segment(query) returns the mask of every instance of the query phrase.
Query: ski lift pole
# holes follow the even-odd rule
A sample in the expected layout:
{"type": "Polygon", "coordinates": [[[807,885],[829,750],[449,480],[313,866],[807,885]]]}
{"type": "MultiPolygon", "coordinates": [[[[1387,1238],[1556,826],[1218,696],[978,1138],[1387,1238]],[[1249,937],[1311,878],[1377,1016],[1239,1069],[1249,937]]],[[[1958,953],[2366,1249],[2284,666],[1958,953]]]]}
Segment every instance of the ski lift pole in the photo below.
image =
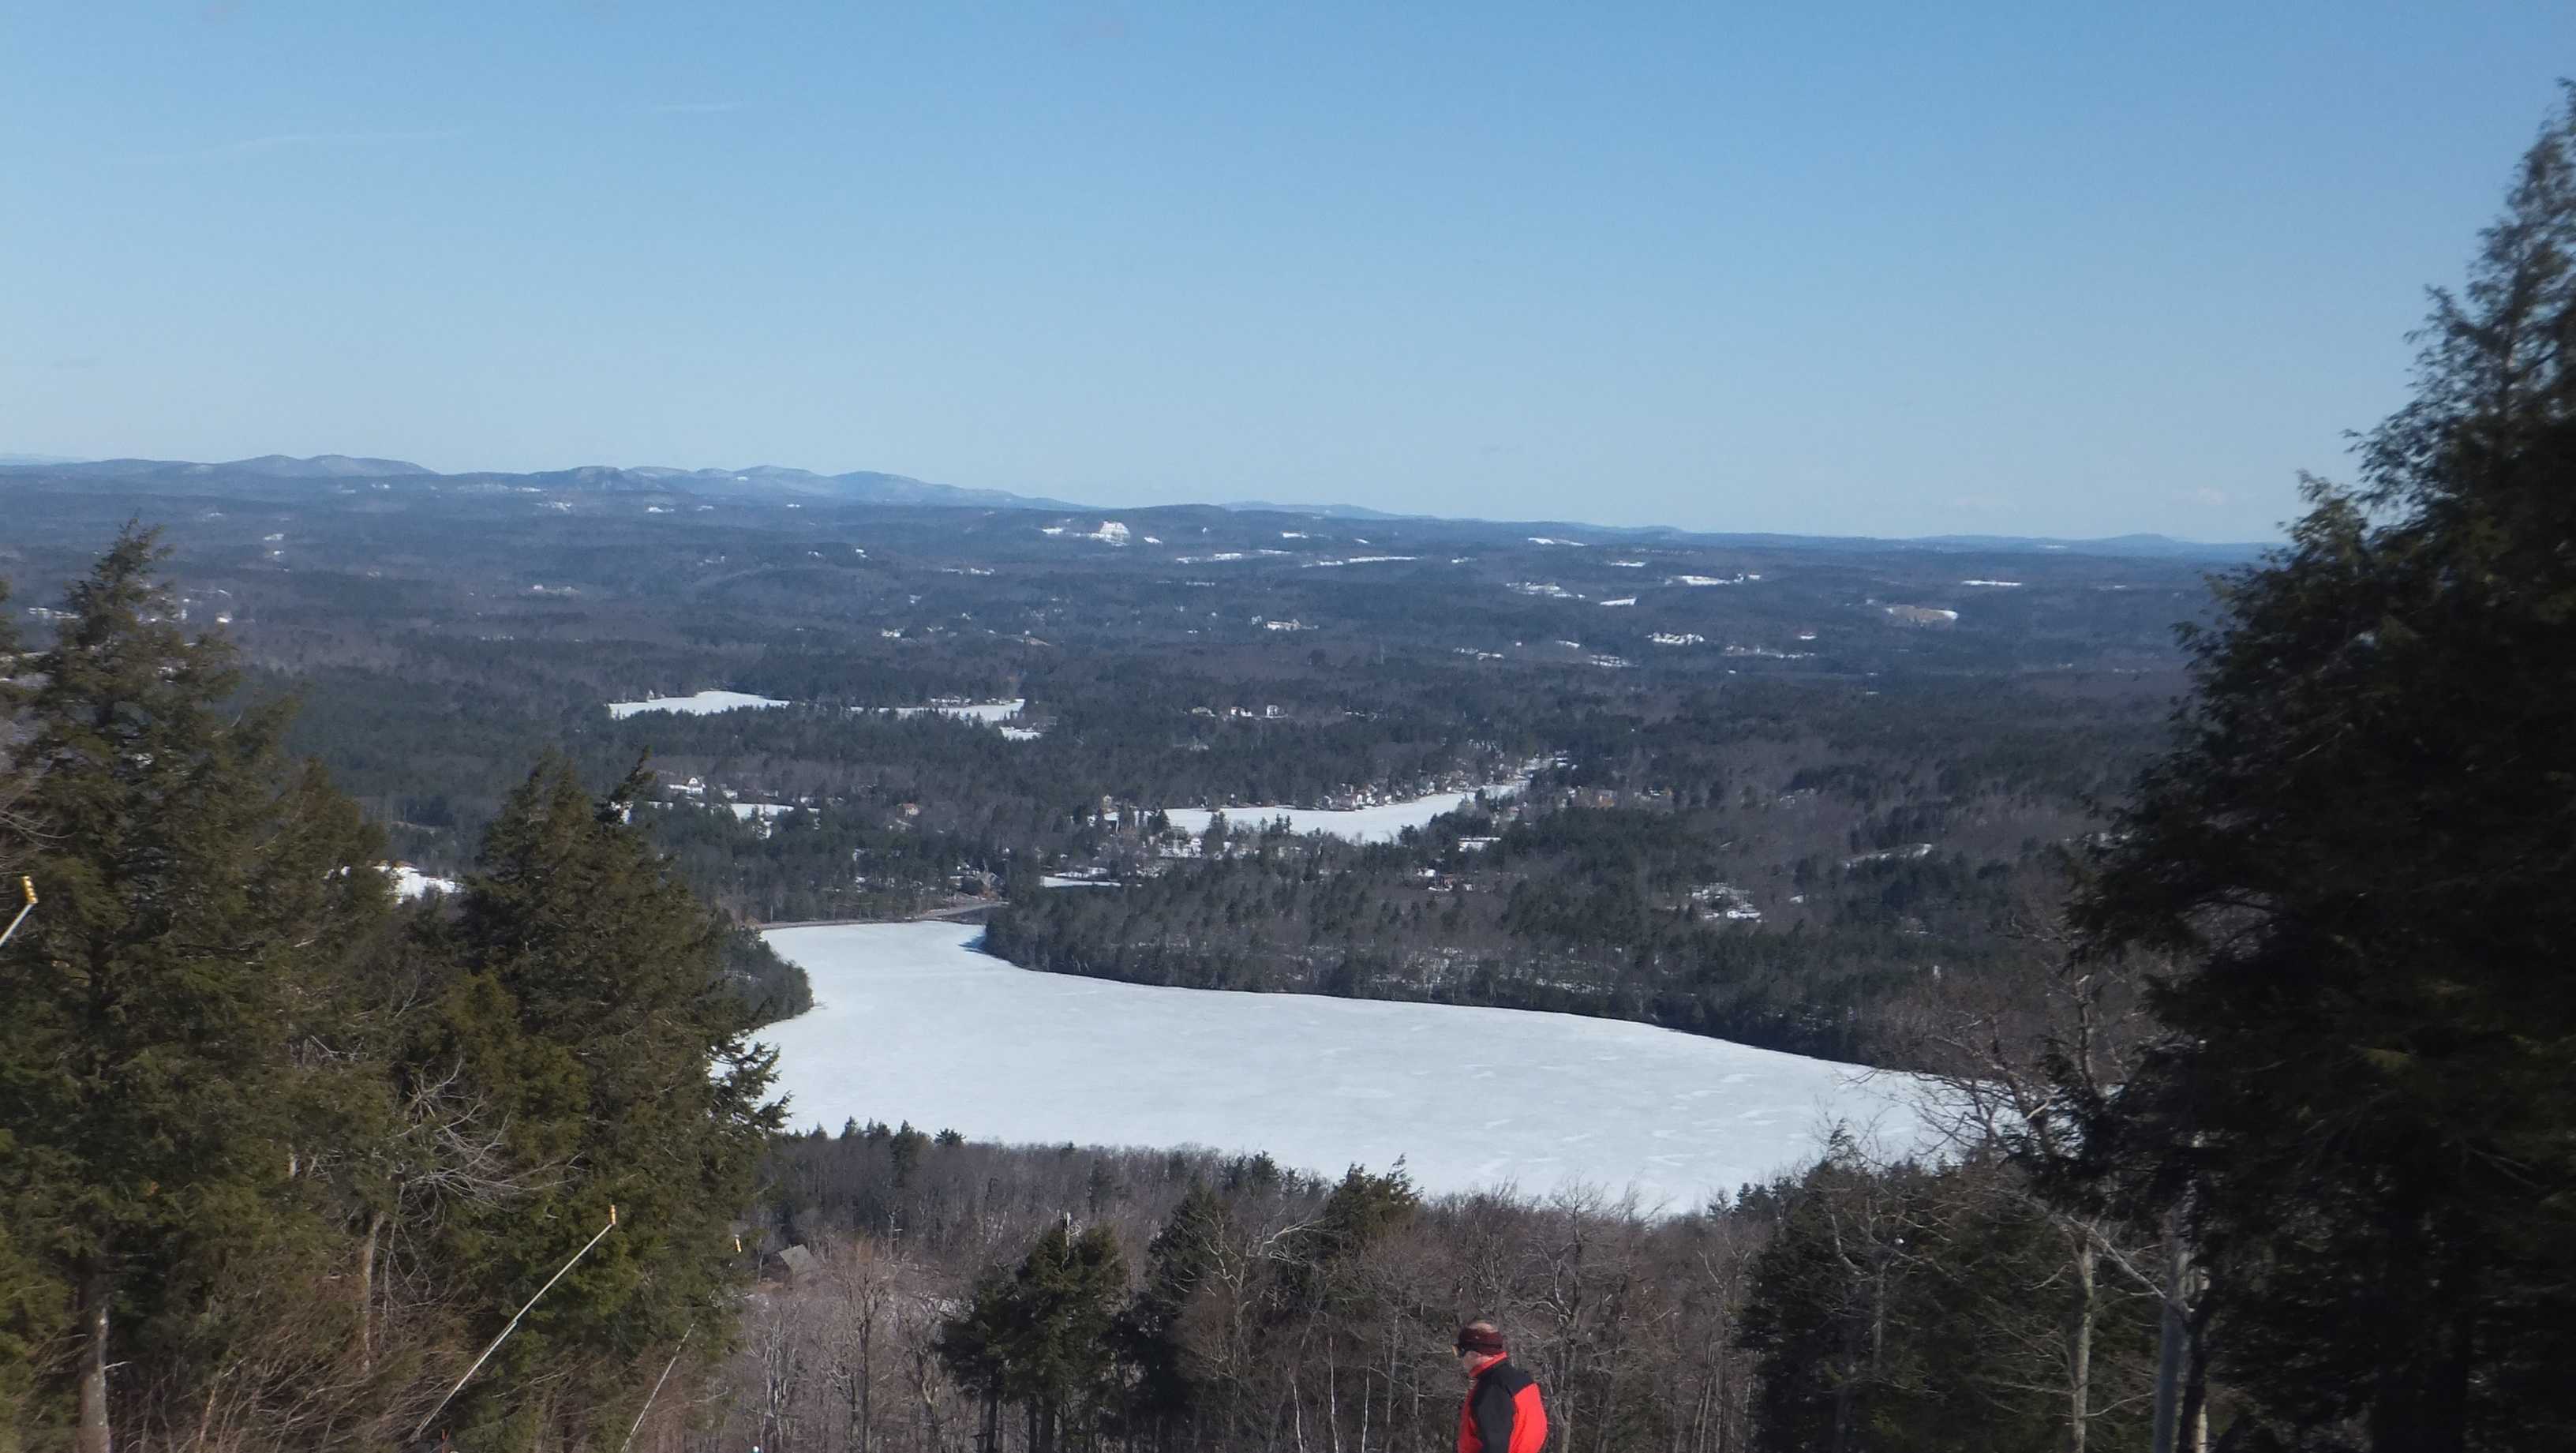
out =
{"type": "Polygon", "coordinates": [[[14,934],[37,903],[38,897],[30,876],[22,875],[21,884],[23,904],[6,929],[0,931],[0,946],[4,946],[14,934]]]}
{"type": "Polygon", "coordinates": [[[617,1225],[616,1209],[612,1203],[607,1223],[548,1280],[519,1310],[431,1411],[412,1432],[410,1441],[417,1442],[437,1416],[514,1330],[527,1313],[555,1284],[617,1225]]]}

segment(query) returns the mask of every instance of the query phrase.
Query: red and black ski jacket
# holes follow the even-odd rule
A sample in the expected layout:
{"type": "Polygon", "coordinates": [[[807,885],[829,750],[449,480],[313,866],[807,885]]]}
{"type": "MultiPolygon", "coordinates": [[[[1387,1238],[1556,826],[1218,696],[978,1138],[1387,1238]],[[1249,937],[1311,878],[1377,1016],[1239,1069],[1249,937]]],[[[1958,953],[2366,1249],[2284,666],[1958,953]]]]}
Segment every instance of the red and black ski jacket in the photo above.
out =
{"type": "Polygon", "coordinates": [[[1498,1358],[1481,1369],[1472,1382],[1461,1412],[1458,1453],[1539,1453],[1547,1438],[1547,1418],[1537,1383],[1508,1359],[1498,1358]]]}

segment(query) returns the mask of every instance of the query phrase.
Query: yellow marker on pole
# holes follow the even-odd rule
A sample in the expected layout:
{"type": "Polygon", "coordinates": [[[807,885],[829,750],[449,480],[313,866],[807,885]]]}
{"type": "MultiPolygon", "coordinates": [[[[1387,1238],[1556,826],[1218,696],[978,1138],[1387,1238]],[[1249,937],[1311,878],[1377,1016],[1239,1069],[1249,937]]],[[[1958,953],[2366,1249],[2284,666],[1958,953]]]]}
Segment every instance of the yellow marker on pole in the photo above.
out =
{"type": "Polygon", "coordinates": [[[30,875],[22,875],[21,882],[23,905],[5,930],[0,932],[0,945],[4,945],[14,934],[39,900],[30,875]]]}

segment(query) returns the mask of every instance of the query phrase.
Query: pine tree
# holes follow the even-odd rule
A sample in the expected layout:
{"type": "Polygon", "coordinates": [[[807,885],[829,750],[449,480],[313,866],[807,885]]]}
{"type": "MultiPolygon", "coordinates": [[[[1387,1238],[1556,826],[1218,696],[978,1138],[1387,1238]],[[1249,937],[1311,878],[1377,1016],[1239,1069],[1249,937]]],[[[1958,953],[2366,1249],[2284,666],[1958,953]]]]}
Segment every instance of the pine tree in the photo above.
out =
{"type": "Polygon", "coordinates": [[[1118,1320],[1115,1336],[1121,1359],[1130,1371],[1131,1389],[1127,1413],[1130,1429],[1150,1431],[1156,1448],[1169,1447],[1179,1425],[1194,1411],[1200,1390],[1188,1344],[1187,1317],[1234,1232],[1226,1204],[1194,1176],[1177,1207],[1149,1245],[1142,1284],[1118,1320]]]}
{"type": "MultiPolygon", "coordinates": [[[[1839,1135],[1825,1160],[1778,1193],[1785,1208],[1776,1233],[1757,1257],[1739,1328],[1739,1344],[1756,1354],[1755,1447],[1761,1450],[1895,1453],[2051,1453],[2074,1446],[2129,1446],[2141,1423],[2136,1398],[2114,1398],[2107,1366],[2096,1372],[2106,1395],[2092,1427],[2070,1427],[2063,1389],[2065,1351],[2056,1330],[2073,1298],[2056,1235],[2028,1199],[1995,1193],[1996,1165],[1974,1161],[1932,1173],[1913,1166],[1870,1168],[1839,1135]]],[[[2096,1364],[2120,1361],[2132,1382],[2142,1379],[2149,1322],[2140,1299],[2130,1298],[2116,1317],[2105,1312],[2096,1364]]]]}
{"type": "MultiPolygon", "coordinates": [[[[20,1426],[28,1419],[37,1393],[35,1366],[42,1341],[51,1330],[66,1323],[61,1285],[48,1277],[28,1247],[12,1237],[10,1227],[35,1225],[33,1209],[8,1196],[9,1178],[0,1175],[0,1453],[17,1453],[20,1426]]],[[[14,802],[22,787],[14,773],[0,776],[0,854],[0,900],[0,927],[14,914],[24,828],[14,819],[14,802]]],[[[10,582],[0,577],[0,709],[9,706],[10,679],[16,674],[18,645],[14,622],[6,608],[10,582]]],[[[12,1161],[18,1154],[12,1134],[0,1123],[0,1165],[12,1161]]]]}
{"type": "Polygon", "coordinates": [[[2254,1404],[2248,1435],[2300,1446],[2422,1450],[2560,1448],[2576,1443],[2576,1231],[2576,979],[2567,968],[2576,925],[2576,356],[2576,92],[2524,161],[2462,296],[2435,293],[2413,402],[2361,442],[2359,488],[2314,482],[2288,548],[2223,585],[2221,624],[2192,638],[2197,689],[2174,752],[2145,774],[2117,841],[2078,903],[2078,922],[2097,953],[2144,945],[2186,961],[2154,1002],[2171,1035],[2088,1129],[2103,1165],[2129,1169],[2190,1215],[2204,1258],[2226,1266],[2213,1345],[2220,1375],[2254,1404]]]}
{"type": "Polygon", "coordinates": [[[550,756],[512,795],[486,837],[447,949],[462,970],[447,999],[451,1052],[507,1120],[512,1151],[522,1166],[556,1168],[529,1196],[486,1208],[455,1233],[454,1249],[477,1283],[486,1332],[494,1330],[617,1210],[617,1228],[539,1305],[464,1400],[459,1428],[509,1423],[513,1442],[549,1423],[569,1441],[617,1395],[646,1349],[675,1345],[690,1329],[729,1321],[730,1221],[748,1201],[763,1138],[783,1123],[783,1107],[764,1103],[775,1055],[748,1041],[749,1012],[723,983],[723,923],[669,874],[627,814],[648,779],[640,765],[605,801],[591,798],[568,761],[550,756]],[[507,1391],[534,1381],[551,1389],[538,1403],[507,1391]]]}
{"type": "Polygon", "coordinates": [[[1113,1385],[1114,1323],[1126,1281],[1125,1259],[1108,1228],[1093,1226],[1077,1236],[1062,1222],[1042,1235],[1007,1279],[996,1273],[981,1279],[967,1306],[941,1326],[936,1346],[943,1363],[960,1382],[982,1395],[984,1418],[979,1444],[988,1449],[999,1446],[998,1410],[1005,1401],[1019,1404],[1026,1421],[1026,1444],[1032,1453],[1052,1453],[1070,1443],[1086,1447],[1114,1412],[1119,1399],[1113,1385]]]}
{"type": "Polygon", "coordinates": [[[237,708],[232,648],[217,635],[186,636],[170,591],[152,578],[164,555],[154,532],[129,526],[85,578],[71,586],[55,644],[31,659],[12,696],[24,735],[11,768],[21,794],[11,822],[44,903],[0,958],[0,1117],[14,1140],[0,1166],[0,1201],[11,1209],[12,1239],[70,1294],[75,1447],[105,1453],[114,1423],[110,1367],[159,1338],[164,1383],[187,1381],[182,1344],[208,1333],[207,1277],[251,1246],[274,1245],[301,1171],[299,1095],[285,1037],[334,948],[387,908],[372,837],[351,814],[313,810],[331,795],[317,777],[290,784],[277,752],[284,707],[237,708]]]}

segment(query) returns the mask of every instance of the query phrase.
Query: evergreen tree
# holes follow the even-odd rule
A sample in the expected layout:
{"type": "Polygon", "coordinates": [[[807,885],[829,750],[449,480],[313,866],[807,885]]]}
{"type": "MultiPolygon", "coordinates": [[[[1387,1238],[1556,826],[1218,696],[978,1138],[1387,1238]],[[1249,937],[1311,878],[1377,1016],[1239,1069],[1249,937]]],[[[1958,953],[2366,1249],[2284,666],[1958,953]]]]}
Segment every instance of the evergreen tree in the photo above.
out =
{"type": "Polygon", "coordinates": [[[1193,1412],[1200,1390],[1189,1349],[1186,1318],[1234,1232],[1225,1202],[1194,1176],[1182,1199],[1148,1247],[1143,1282],[1118,1320],[1115,1340],[1132,1379],[1128,1411],[1130,1429],[1149,1431],[1157,1448],[1170,1447],[1178,1426],[1193,1412]]]}
{"type": "Polygon", "coordinates": [[[11,1210],[11,1241],[68,1292],[75,1323],[56,1336],[76,1349],[71,1375],[76,1448],[106,1453],[116,1400],[110,1368],[155,1350],[163,1396],[206,1374],[186,1353],[229,1330],[207,1288],[227,1267],[289,1235],[304,1197],[290,1184],[312,1168],[288,1037],[333,954],[389,903],[372,836],[314,775],[290,783],[277,749],[284,707],[238,708],[232,647],[218,635],[186,636],[170,591],[152,577],[165,555],[154,532],[129,526],[87,576],[69,589],[55,645],[31,658],[12,695],[24,735],[11,765],[19,796],[11,822],[27,871],[43,884],[43,905],[0,956],[0,1118],[13,1140],[0,1164],[0,1202],[11,1210]]]}
{"type": "Polygon", "coordinates": [[[982,1445],[997,1446],[999,1405],[1005,1401],[1019,1403],[1026,1420],[1026,1442],[1031,1453],[1092,1446],[1120,1400],[1113,1382],[1113,1325],[1126,1282],[1126,1262],[1111,1231],[1097,1225],[1075,1236],[1067,1220],[1044,1232],[1007,1280],[993,1274],[980,1281],[967,1307],[941,1327],[937,1342],[940,1357],[957,1379],[982,1394],[986,1408],[982,1445]]]}
{"type": "Polygon", "coordinates": [[[674,1346],[692,1327],[729,1321],[730,1221],[747,1201],[764,1136],[783,1124],[783,1107],[764,1103],[775,1054],[746,1040],[750,1013],[723,984],[723,923],[671,877],[629,818],[629,805],[650,779],[640,765],[604,802],[587,794],[569,761],[549,756],[512,795],[486,837],[447,948],[462,970],[446,999],[451,1052],[506,1118],[512,1152],[523,1166],[557,1168],[531,1195],[485,1209],[456,1231],[454,1248],[481,1288],[483,1330],[492,1332],[617,1210],[617,1228],[534,1310],[466,1400],[459,1427],[508,1423],[507,1441],[533,1441],[546,1423],[573,1441],[652,1348],[674,1346]],[[534,1400],[507,1391],[536,1382],[550,1390],[534,1400]]]}
{"type": "Polygon", "coordinates": [[[2220,1374],[2253,1404],[2245,1437],[2276,1446],[2426,1450],[2564,1448],[2576,1439],[2576,1140],[2576,998],[2567,955],[2576,938],[2576,772],[2576,94],[2523,161],[2462,296],[2435,293],[2414,400],[2361,443],[2359,488],[2313,482],[2289,547],[2222,586],[2223,622],[2192,639],[2197,687],[2174,752],[2149,771],[2077,914],[2097,953],[2145,945],[2186,961],[2154,1002],[2171,1035],[2090,1126],[2088,1144],[2106,1167],[2128,1169],[2189,1213],[2206,1261],[2226,1267],[2213,1348],[2220,1374]]]}
{"type": "Polygon", "coordinates": [[[1754,1432],[1758,1450],[1895,1453],[2041,1453],[2093,1445],[2129,1446],[2142,1426],[2140,1399],[2126,1394],[2144,1384],[2150,1317],[2142,1298],[2130,1297],[2102,1311],[2092,1374],[2102,1387],[2101,1410],[2078,1426],[2071,1421],[2063,1393],[2066,1349],[2056,1331],[2075,1301],[2057,1235],[2027,1198],[1996,1194],[2000,1166],[1976,1161],[1932,1173],[1913,1166],[1872,1169],[1839,1137],[1827,1159],[1780,1193],[1785,1208],[1776,1235],[1756,1258],[1738,1341],[1757,1356],[1754,1432]]]}
{"type": "MultiPolygon", "coordinates": [[[[32,1209],[9,1197],[10,1178],[0,1175],[0,1453],[17,1453],[19,1428],[28,1417],[37,1392],[35,1368],[44,1337],[68,1321],[61,1308],[62,1288],[45,1273],[28,1247],[11,1237],[10,1226],[35,1224],[32,1209]]],[[[0,854],[0,905],[0,927],[16,912],[18,876],[24,828],[13,817],[14,802],[23,788],[14,773],[0,776],[0,854]]],[[[17,670],[18,641],[13,620],[6,608],[10,582],[0,577],[0,694],[17,670]]],[[[0,1123],[0,1164],[9,1163],[18,1154],[11,1132],[0,1123]]]]}

